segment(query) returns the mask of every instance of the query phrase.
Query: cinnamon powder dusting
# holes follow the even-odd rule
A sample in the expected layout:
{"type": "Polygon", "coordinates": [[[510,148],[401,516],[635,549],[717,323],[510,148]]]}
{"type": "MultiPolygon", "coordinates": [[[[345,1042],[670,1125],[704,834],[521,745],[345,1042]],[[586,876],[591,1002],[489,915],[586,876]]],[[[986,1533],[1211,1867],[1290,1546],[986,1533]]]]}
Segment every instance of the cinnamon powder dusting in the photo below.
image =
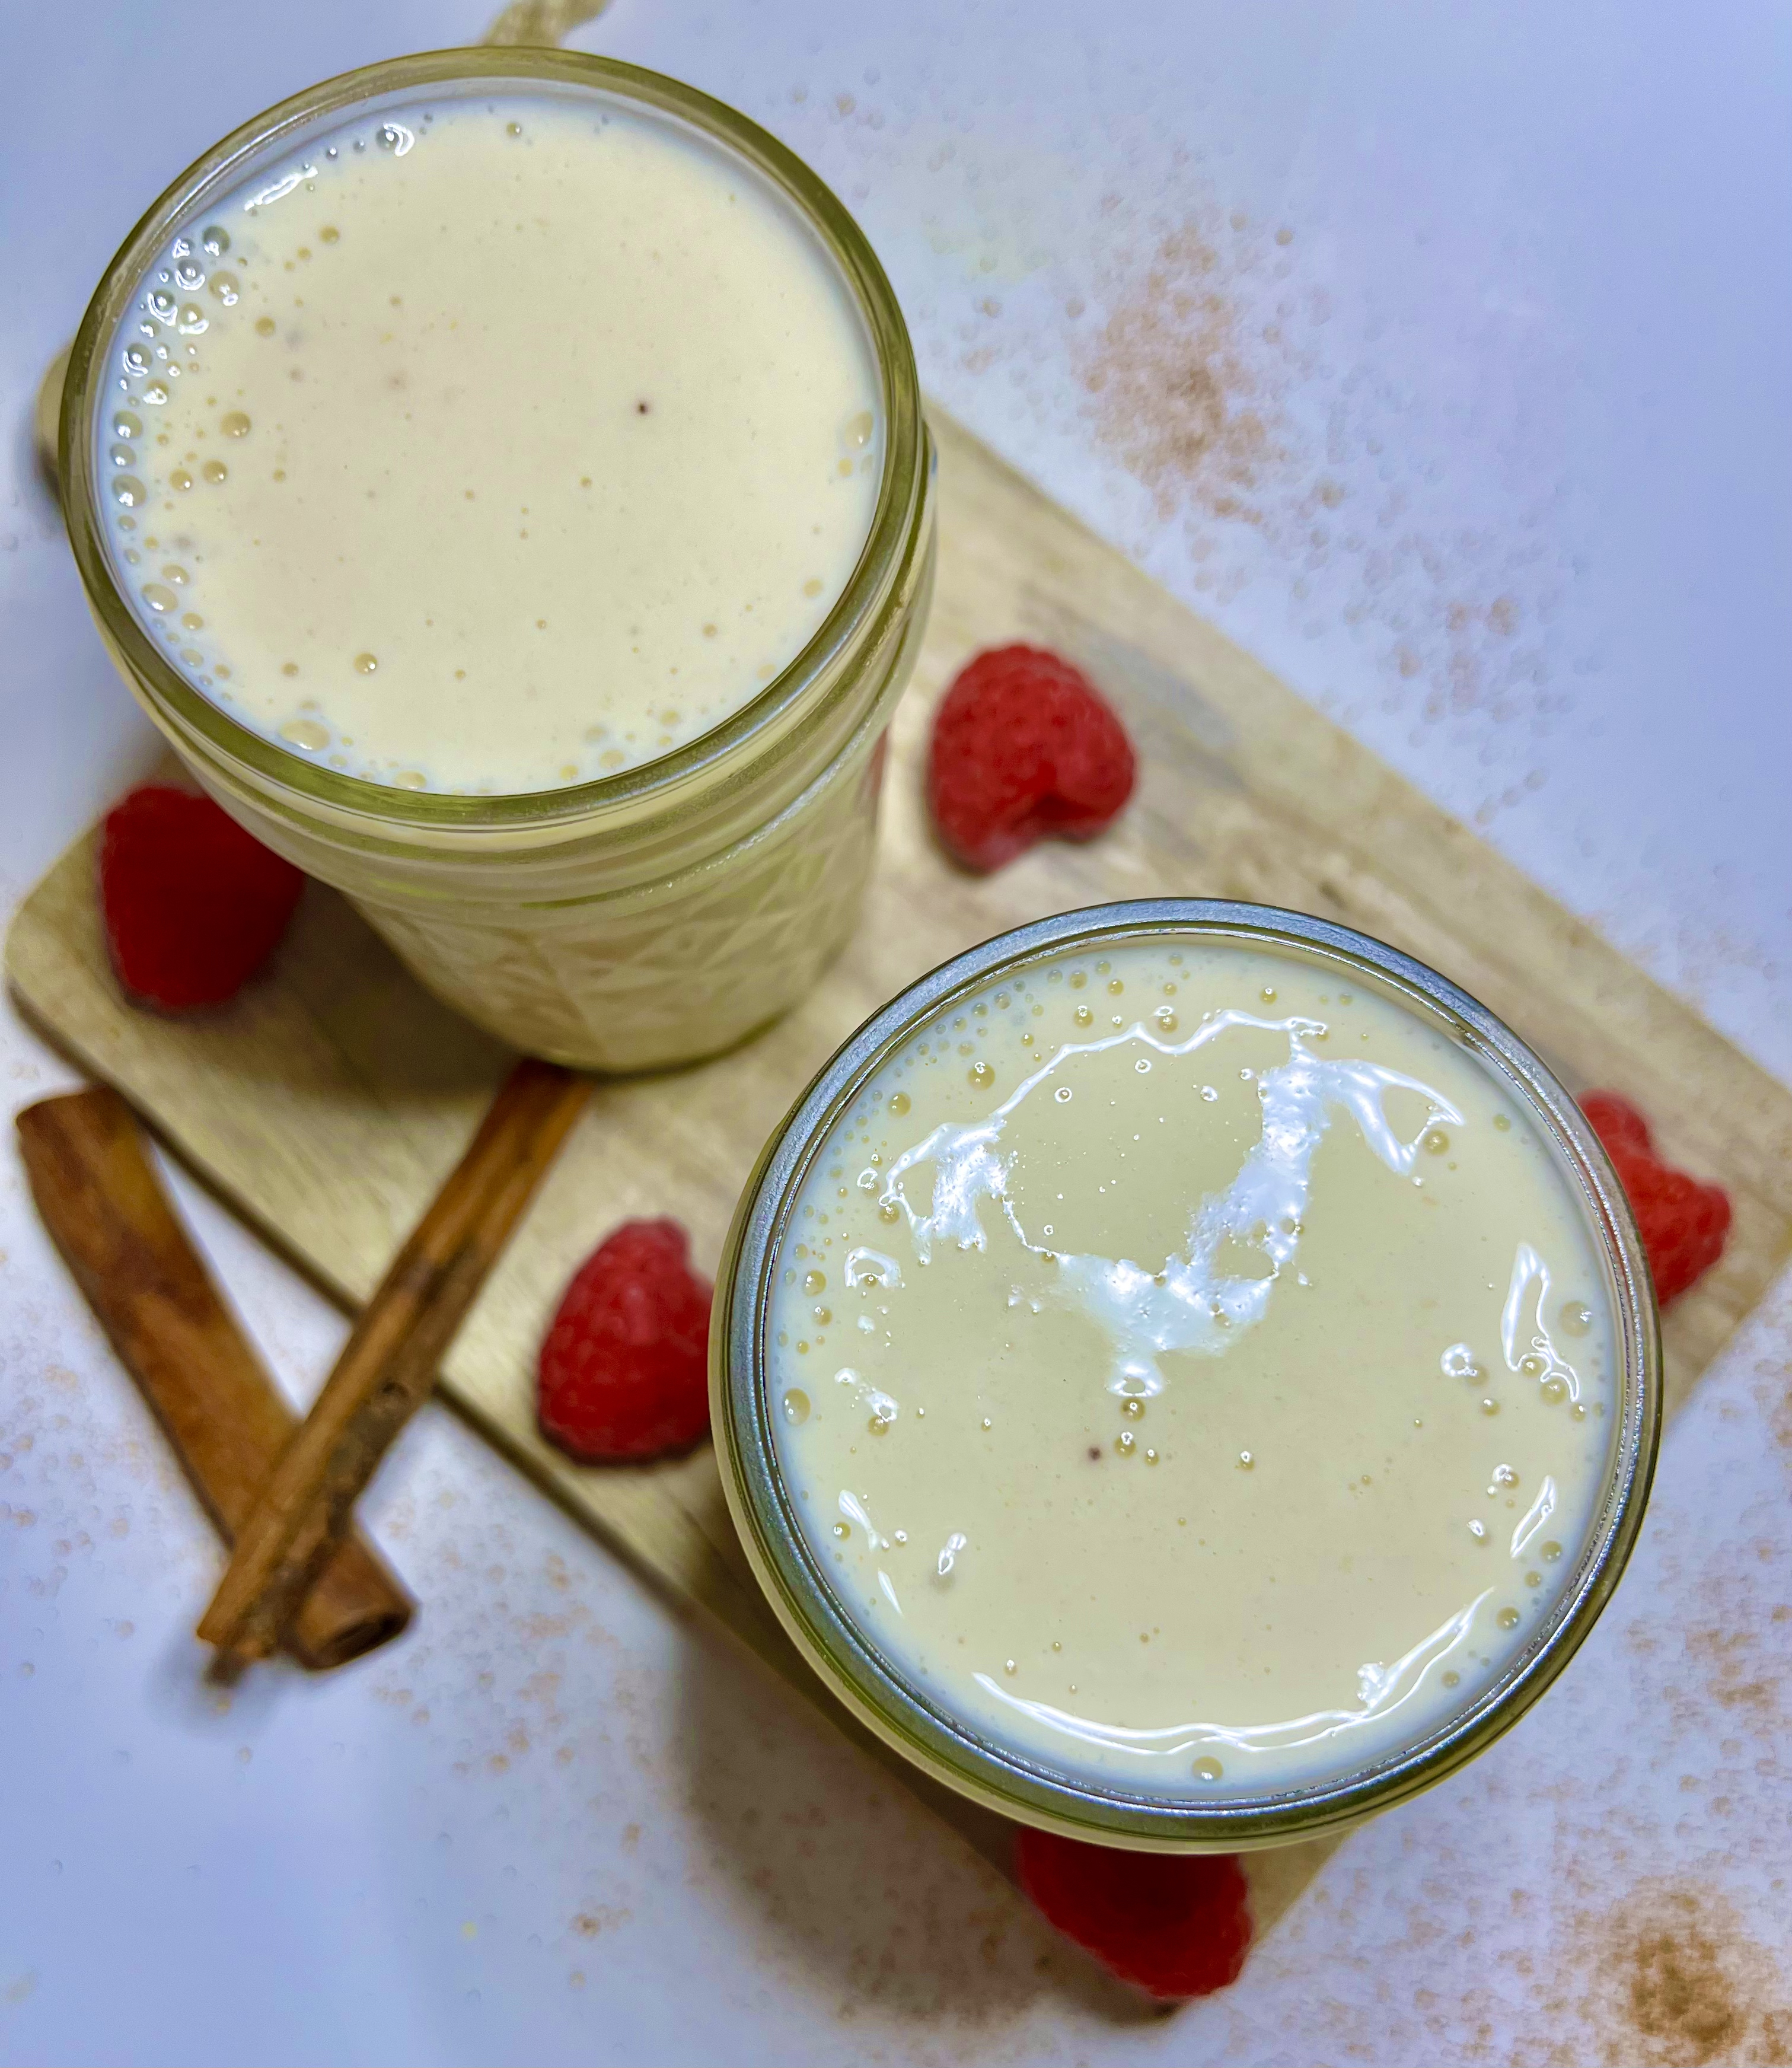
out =
{"type": "Polygon", "coordinates": [[[1759,2068],[1792,2062],[1792,2009],[1770,1954],[1748,1935],[1722,1895],[1689,1884],[1645,1883],[1590,1928],[1585,1942],[1594,1961],[1592,2009],[1601,2039],[1599,2061],[1625,2068],[1707,2068],[1715,2063],[1759,2068]]]}
{"type": "Polygon", "coordinates": [[[1265,410],[1273,405],[1273,358],[1281,332],[1271,323],[1250,339],[1215,243],[1200,228],[1189,223],[1164,237],[1141,277],[1114,306],[1081,369],[1101,432],[1133,474],[1151,490],[1164,519],[1191,501],[1215,519],[1261,523],[1259,494],[1267,470],[1281,458],[1265,410]]]}
{"type": "MultiPolygon", "coordinates": [[[[1304,256],[1294,230],[1199,202],[1169,226],[1142,225],[1112,197],[1112,233],[1067,314],[1097,313],[1072,352],[1086,421],[1151,499],[1150,523],[1126,543],[1154,569],[1222,608],[1256,581],[1285,589],[1291,627],[1302,640],[1346,639],[1370,658],[1370,682],[1344,697],[1316,684],[1319,706],[1354,727],[1370,714],[1406,725],[1410,747],[1442,727],[1481,743],[1480,798],[1456,804],[1483,826],[1546,784],[1550,741],[1573,702],[1562,670],[1579,658],[1552,649],[1574,556],[1558,542],[1561,483],[1529,479],[1509,493],[1494,484],[1504,460],[1465,461],[1449,425],[1474,413],[1455,402],[1441,425],[1416,417],[1409,382],[1377,364],[1373,323],[1341,324],[1319,261],[1304,256]]],[[[980,368],[1001,355],[988,338],[966,365],[980,368]]]]}

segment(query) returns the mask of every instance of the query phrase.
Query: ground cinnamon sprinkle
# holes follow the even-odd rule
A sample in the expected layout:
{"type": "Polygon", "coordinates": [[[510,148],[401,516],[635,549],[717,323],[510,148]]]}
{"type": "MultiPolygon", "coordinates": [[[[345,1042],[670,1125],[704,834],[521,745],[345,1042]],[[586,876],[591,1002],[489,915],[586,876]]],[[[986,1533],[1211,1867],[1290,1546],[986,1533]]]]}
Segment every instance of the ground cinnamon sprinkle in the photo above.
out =
{"type": "Polygon", "coordinates": [[[1740,2036],[1741,2014],[1717,1944],[1695,1923],[1699,1913],[1696,1899],[1681,1891],[1671,1899],[1684,1916],[1645,1923],[1629,1952],[1627,1999],[1631,2019],[1640,2036],[1666,2044],[1673,2053],[1689,2061],[1708,2062],[1740,2036]]]}
{"type": "Polygon", "coordinates": [[[1792,2062],[1792,2003],[1773,1956],[1749,1933],[1721,1892],[1688,1883],[1643,1882],[1609,1911],[1587,1919],[1576,1934],[1574,1948],[1586,1960],[1585,1987],[1577,1985],[1574,1999],[1551,2007],[1598,2034],[1596,2053],[1558,2029],[1550,2059],[1577,2063],[1595,2060],[1616,2068],[1772,2068],[1792,2062]]]}
{"type": "Polygon", "coordinates": [[[1140,279],[1117,301],[1080,369],[1103,437],[1118,450],[1129,469],[1155,492],[1160,518],[1168,519],[1191,499],[1215,519],[1256,523],[1264,521],[1259,495],[1268,471],[1286,457],[1276,440],[1279,332],[1250,337],[1213,240],[1191,223],[1163,238],[1140,279]]]}
{"type": "MultiPolygon", "coordinates": [[[[1329,291],[1304,260],[1295,231],[1208,206],[1140,236],[1120,210],[1086,299],[1089,319],[1072,355],[1095,434],[1151,494],[1151,524],[1129,547],[1176,581],[1164,527],[1177,526],[1196,595],[1222,606],[1256,582],[1285,584],[1293,622],[1304,638],[1348,637],[1375,657],[1382,689],[1356,702],[1319,690],[1320,705],[1354,726],[1371,712],[1408,722],[1412,746],[1436,727],[1454,727],[1487,746],[1489,719],[1509,730],[1503,751],[1481,758],[1491,785],[1472,812],[1485,825],[1547,780],[1546,743],[1572,700],[1548,637],[1573,571],[1570,552],[1552,543],[1559,485],[1538,480],[1522,506],[1480,521],[1436,486],[1458,458],[1411,418],[1411,398],[1337,335],[1329,291]]],[[[976,363],[994,364],[1001,348],[988,340],[976,363]]]]}

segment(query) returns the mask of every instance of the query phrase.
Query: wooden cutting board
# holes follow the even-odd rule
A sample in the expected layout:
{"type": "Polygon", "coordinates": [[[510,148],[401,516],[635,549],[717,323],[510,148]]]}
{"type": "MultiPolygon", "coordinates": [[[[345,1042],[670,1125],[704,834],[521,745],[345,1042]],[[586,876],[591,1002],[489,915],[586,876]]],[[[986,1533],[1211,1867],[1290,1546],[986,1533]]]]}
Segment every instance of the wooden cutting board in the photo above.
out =
{"type": "MultiPolygon", "coordinates": [[[[625,1215],[671,1212],[690,1226],[698,1259],[713,1267],[739,1189],[765,1138],[817,1068],[859,1020],[919,973],[991,934],[1045,914],[1117,898],[1167,894],[1238,898],[1294,907],[1355,926],[1431,963],[1510,1022],[1577,1090],[1604,1085],[1630,1095],[1656,1122],[1665,1153],[1729,1191],[1736,1219],[1722,1264],[1673,1310],[1667,1327],[1669,1402],[1679,1402],[1792,1251],[1792,1095],[1479,841],[936,410],[942,486],[939,588],[919,671],[894,725],[879,870],[857,941],[801,1010],[737,1052],[694,1069],[603,1085],[454,1348],[440,1382],[468,1419],[681,1606],[699,1609],[794,1682],[839,1725],[888,1761],[1004,1870],[1009,1834],[1000,1821],[928,1785],[853,1725],[796,1655],[761,1598],[735,1541],[711,1452],[654,1468],[578,1469],[541,1443],[531,1412],[532,1355],[559,1288],[599,1236],[625,1215]],[[1052,646],[1081,662],[1122,709],[1140,752],[1141,792],[1118,828],[1089,847],[1045,846],[989,881],[955,872],[930,841],[918,775],[933,703],[956,669],[978,649],[1020,638],[1052,646]]],[[[363,1301],[460,1151],[507,1062],[504,1051],[426,997],[344,902],[313,887],[271,979],[217,1016],[180,1023],[132,1008],[112,977],[95,909],[91,833],[66,853],[18,911],[7,943],[7,973],[26,1007],[55,1040],[123,1093],[186,1162],[347,1307],[363,1301]]],[[[1259,1929],[1280,1915],[1337,1841],[1333,1840],[1251,1857],[1259,1929]]]]}

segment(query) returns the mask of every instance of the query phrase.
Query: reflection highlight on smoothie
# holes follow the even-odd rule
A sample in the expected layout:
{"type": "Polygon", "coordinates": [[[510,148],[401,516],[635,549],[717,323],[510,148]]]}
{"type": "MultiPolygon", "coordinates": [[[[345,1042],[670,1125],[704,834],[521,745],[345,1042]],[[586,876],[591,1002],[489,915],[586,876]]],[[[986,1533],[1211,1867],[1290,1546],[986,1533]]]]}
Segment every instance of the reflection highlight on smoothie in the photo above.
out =
{"type": "MultiPolygon", "coordinates": [[[[1079,1716],[1045,1704],[1027,1702],[1008,1693],[986,1673],[975,1674],[976,1681],[989,1696],[1024,1712],[1047,1728],[1087,1744],[1154,1758],[1179,1758],[1200,1748],[1222,1744],[1240,1753],[1304,1749],[1372,1722],[1386,1720],[1419,1691],[1424,1676],[1434,1667],[1444,1671],[1446,1662],[1469,1643],[1476,1614],[1490,1597],[1490,1589],[1476,1598],[1390,1666],[1367,1663],[1358,1669],[1358,1704],[1352,1708],[1325,1710],[1265,1725],[1232,1726],[1195,1721],[1150,1729],[1126,1728],[1079,1716]]],[[[1200,1775],[1201,1779],[1219,1779],[1224,1769],[1200,1775]]]]}
{"type": "MultiPolygon", "coordinates": [[[[1059,1297],[1096,1318],[1113,1341],[1115,1358],[1107,1389],[1119,1394],[1155,1395],[1163,1389],[1157,1356],[1176,1349],[1217,1356],[1263,1317],[1277,1279],[1295,1256],[1305,1219],[1313,1156],[1338,1112],[1354,1119],[1377,1158],[1395,1175],[1411,1176],[1426,1134],[1444,1122],[1460,1125],[1463,1116],[1426,1084],[1371,1062],[1320,1060],[1305,1042],[1325,1031],[1322,1022],[1296,1019],[1273,1021],[1229,1009],[1212,1015],[1185,1043],[1168,1046],[1141,1023],[1099,1042],[1066,1044],[984,1122],[939,1128],[895,1159],[879,1200],[898,1207],[907,1221],[919,1262],[928,1263],[936,1237],[980,1250],[987,1240],[976,1209],[984,1198],[997,1203],[1022,1246],[1057,1264],[1059,1297]],[[1188,1231],[1188,1256],[1171,1256],[1156,1272],[1126,1258],[1065,1254],[1028,1237],[1007,1193],[1005,1163],[997,1150],[1008,1117],[1074,1058],[1136,1044],[1166,1057],[1187,1057],[1236,1027],[1285,1034],[1289,1060],[1258,1076],[1263,1129],[1224,1192],[1203,1199],[1188,1231]],[[1415,1093],[1428,1104],[1423,1126],[1410,1142],[1399,1140],[1387,1119],[1384,1095],[1396,1088],[1415,1093]],[[905,1174],[929,1164],[934,1167],[933,1207],[918,1215],[902,1190],[905,1174]],[[1236,1244],[1268,1265],[1262,1273],[1226,1272],[1218,1264],[1222,1251],[1236,1244]]],[[[1059,1084],[1058,1101],[1068,1105],[1074,1088],[1059,1084]]]]}

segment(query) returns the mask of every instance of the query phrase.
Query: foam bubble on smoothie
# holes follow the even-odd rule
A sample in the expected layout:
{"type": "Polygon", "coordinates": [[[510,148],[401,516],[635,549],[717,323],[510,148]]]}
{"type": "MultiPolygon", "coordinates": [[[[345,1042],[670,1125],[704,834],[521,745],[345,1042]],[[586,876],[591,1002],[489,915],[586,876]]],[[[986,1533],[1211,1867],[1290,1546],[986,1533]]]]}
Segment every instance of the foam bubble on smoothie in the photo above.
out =
{"type": "Polygon", "coordinates": [[[865,1086],[804,1180],[780,1259],[769,1385],[806,1404],[778,1429],[780,1457],[803,1516],[880,1517],[877,1530],[811,1541],[841,1605],[910,1683],[999,1741],[1060,1769],[1159,1793],[1253,1793],[1343,1773],[1421,1737],[1477,1696],[1535,1633],[1572,1573],[1603,1488],[1611,1434],[1616,1334],[1603,1266],[1567,1178],[1503,1084],[1438,1028],[1316,963],[1171,938],[1039,963],[919,1028],[865,1086]],[[826,1320],[805,1284],[831,1285],[826,1320]]]}
{"type": "Polygon", "coordinates": [[[849,580],[869,535],[883,456],[878,375],[864,324],[844,279],[812,230],[747,165],[670,121],[597,96],[518,84],[351,119],[206,210],[159,254],[112,344],[114,403],[96,419],[97,474],[120,586],[150,634],[204,695],[304,760],[401,788],[503,795],[598,779],[656,759],[711,731],[764,690],[811,641],[849,580]],[[153,558],[178,555],[196,624],[178,629],[153,558]]]}

